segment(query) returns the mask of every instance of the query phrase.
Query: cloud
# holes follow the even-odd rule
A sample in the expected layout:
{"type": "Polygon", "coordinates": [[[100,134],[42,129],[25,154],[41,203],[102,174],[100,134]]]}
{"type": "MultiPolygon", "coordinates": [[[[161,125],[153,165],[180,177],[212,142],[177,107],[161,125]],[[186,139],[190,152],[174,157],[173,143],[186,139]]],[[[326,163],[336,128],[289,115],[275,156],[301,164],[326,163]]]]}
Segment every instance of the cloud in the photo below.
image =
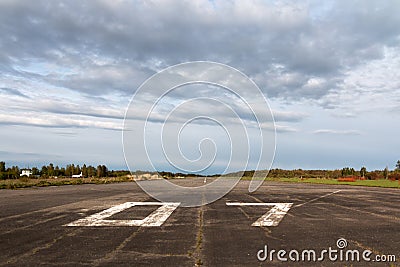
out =
{"type": "Polygon", "coordinates": [[[312,133],[317,134],[325,134],[342,135],[362,135],[362,132],[361,132],[357,130],[342,130],[324,129],[319,129],[321,130],[316,130],[312,133]]]}
{"type": "Polygon", "coordinates": [[[26,113],[27,114],[21,114],[15,115],[7,114],[9,115],[0,114],[0,125],[21,125],[38,127],[55,128],[94,128],[110,130],[122,130],[122,123],[107,121],[102,121],[96,120],[96,121],[84,119],[78,116],[70,117],[61,117],[50,115],[26,113]]]}
{"type": "Polygon", "coordinates": [[[22,93],[16,89],[8,88],[0,88],[0,93],[9,94],[7,95],[17,96],[25,98],[29,98],[28,96],[22,93]]]}
{"type": "Polygon", "coordinates": [[[79,1],[38,1],[32,2],[20,1],[6,2],[0,3],[0,32],[3,37],[1,43],[2,50],[0,58],[2,71],[18,76],[40,75],[35,79],[42,79],[50,84],[93,95],[102,95],[116,91],[125,94],[131,92],[152,73],[166,66],[190,60],[211,60],[226,63],[238,68],[257,80],[268,97],[301,98],[320,98],[335,89],[345,78],[344,72],[370,60],[382,58],[385,47],[396,46],[400,32],[398,15],[400,6],[394,1],[360,3],[356,1],[335,2],[331,5],[320,6],[294,1],[285,2],[251,1],[186,1],[135,2],[121,1],[112,4],[102,1],[83,3],[79,1]],[[184,14],[176,15],[176,9],[185,10],[184,14]]]}

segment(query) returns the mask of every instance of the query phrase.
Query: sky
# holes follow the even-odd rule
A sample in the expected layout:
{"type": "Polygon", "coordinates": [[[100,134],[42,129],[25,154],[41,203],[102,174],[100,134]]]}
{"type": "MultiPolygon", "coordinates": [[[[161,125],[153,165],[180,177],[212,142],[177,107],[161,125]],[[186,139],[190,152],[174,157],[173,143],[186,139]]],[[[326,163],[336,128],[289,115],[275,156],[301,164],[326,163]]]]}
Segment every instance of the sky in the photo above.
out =
{"type": "MultiPolygon", "coordinates": [[[[255,82],[268,102],[274,116],[276,128],[276,150],[272,168],[298,169],[336,169],[348,166],[358,169],[365,165],[368,170],[389,168],[393,169],[400,154],[400,1],[221,1],[181,1],[177,0],[155,1],[34,1],[0,0],[0,159],[10,165],[29,167],[52,163],[63,166],[69,163],[98,165],[105,164],[111,169],[127,169],[123,149],[122,136],[125,112],[133,96],[143,82],[156,73],[170,66],[190,61],[210,61],[228,65],[242,72],[255,82]]],[[[210,134],[217,141],[203,145],[216,153],[215,161],[204,173],[220,173],[229,160],[230,145],[226,133],[218,124],[208,123],[197,120],[192,123],[180,141],[182,151],[189,160],[184,168],[190,168],[191,160],[198,158],[202,151],[198,149],[199,142],[210,134]]],[[[158,109],[160,116],[166,106],[171,110],[194,97],[214,95],[218,98],[232,99],[230,103],[235,106],[238,102],[222,88],[196,85],[180,88],[164,98],[158,109]]],[[[210,109],[216,118],[224,118],[225,111],[216,105],[210,108],[208,102],[201,106],[184,106],[185,112],[177,112],[169,125],[181,123],[199,110],[210,109]]],[[[141,160],[145,155],[139,154],[131,158],[130,168],[146,170],[151,168],[141,160]]],[[[174,170],[163,157],[156,153],[152,152],[158,170],[174,170]]],[[[150,89],[140,100],[151,101],[157,97],[157,92],[150,89]]],[[[241,93],[246,100],[256,98],[244,87],[241,93]]],[[[246,168],[257,168],[257,161],[253,154],[246,168]]],[[[148,116],[139,112],[134,118],[139,122],[146,120],[148,116]]],[[[246,117],[245,111],[240,117],[251,124],[254,118],[246,117]]],[[[161,122],[150,121],[150,126],[160,128],[161,122]]],[[[250,125],[248,141],[252,143],[254,139],[250,125]]],[[[227,127],[233,122],[225,117],[223,121],[227,127]]]]}

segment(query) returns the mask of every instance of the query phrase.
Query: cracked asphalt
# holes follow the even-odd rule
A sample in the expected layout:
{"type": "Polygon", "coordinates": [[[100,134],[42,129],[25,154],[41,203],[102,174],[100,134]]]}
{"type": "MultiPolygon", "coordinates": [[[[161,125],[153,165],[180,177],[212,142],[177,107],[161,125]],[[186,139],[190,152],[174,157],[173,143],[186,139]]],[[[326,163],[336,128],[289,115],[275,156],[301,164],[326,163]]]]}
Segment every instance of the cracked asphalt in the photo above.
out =
{"type": "MultiPolygon", "coordinates": [[[[160,227],[131,226],[65,226],[70,223],[126,202],[155,202],[134,183],[122,183],[118,184],[65,186],[0,191],[0,266],[197,266],[375,266],[400,266],[400,191],[395,189],[266,182],[254,193],[247,192],[249,181],[241,181],[231,192],[219,200],[203,207],[189,208],[177,207],[160,227]],[[325,257],[323,261],[282,262],[277,259],[260,261],[256,254],[267,246],[269,250],[301,251],[313,249],[318,252],[330,248],[338,249],[336,242],[340,237],[347,241],[346,250],[372,250],[371,261],[332,261],[325,257]],[[290,209],[277,226],[260,227],[250,226],[271,208],[266,206],[226,206],[227,202],[266,203],[294,203],[290,209]],[[377,255],[394,255],[397,261],[384,263],[375,261],[377,255]]],[[[141,220],[156,210],[158,206],[136,206],[113,215],[110,220],[141,220]]],[[[194,186],[203,184],[203,179],[181,179],[173,182],[186,186],[194,186]]],[[[158,181],[147,181],[154,184],[158,181]]]]}

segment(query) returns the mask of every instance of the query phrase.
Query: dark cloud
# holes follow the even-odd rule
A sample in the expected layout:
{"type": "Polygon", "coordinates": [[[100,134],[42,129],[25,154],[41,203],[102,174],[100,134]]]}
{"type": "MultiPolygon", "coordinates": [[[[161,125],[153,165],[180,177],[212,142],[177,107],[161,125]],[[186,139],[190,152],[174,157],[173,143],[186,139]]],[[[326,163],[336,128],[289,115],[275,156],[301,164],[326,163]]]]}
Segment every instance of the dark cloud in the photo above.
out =
{"type": "Polygon", "coordinates": [[[49,63],[48,75],[36,78],[55,85],[92,95],[102,95],[115,91],[125,94],[132,92],[150,75],[161,68],[189,60],[211,60],[230,64],[256,79],[269,97],[298,98],[319,98],[336,88],[344,79],[343,72],[369,60],[382,58],[384,47],[398,45],[400,31],[399,20],[400,6],[397,1],[355,1],[335,2],[325,10],[321,7],[296,2],[276,3],[250,1],[203,1],[164,1],[158,2],[120,1],[116,2],[102,1],[3,1],[0,5],[0,67],[2,71],[26,77],[27,73],[16,72],[19,66],[24,66],[27,72],[36,73],[43,71],[42,67],[31,65],[32,61],[49,63]],[[309,81],[316,78],[322,81],[319,85],[310,88],[309,81]],[[176,10],[186,10],[178,15],[176,10]],[[276,69],[278,63],[281,69],[276,69]],[[281,79],[286,75],[288,79],[281,79]]]}

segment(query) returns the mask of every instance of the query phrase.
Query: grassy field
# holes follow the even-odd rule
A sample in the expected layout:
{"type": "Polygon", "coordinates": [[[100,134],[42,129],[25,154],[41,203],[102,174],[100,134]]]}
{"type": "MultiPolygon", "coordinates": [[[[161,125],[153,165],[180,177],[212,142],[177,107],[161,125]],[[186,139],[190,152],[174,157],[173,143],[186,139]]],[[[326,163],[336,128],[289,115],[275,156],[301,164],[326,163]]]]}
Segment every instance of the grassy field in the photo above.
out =
{"type": "Polygon", "coordinates": [[[92,184],[103,184],[134,181],[133,179],[127,176],[123,176],[119,177],[94,178],[46,178],[32,179],[25,177],[18,179],[14,179],[0,180],[0,189],[14,189],[32,187],[56,186],[67,185],[92,184]]]}
{"type": "Polygon", "coordinates": [[[384,179],[376,180],[358,180],[354,182],[340,182],[335,179],[313,178],[307,178],[303,179],[297,178],[267,178],[266,181],[292,182],[297,183],[309,183],[320,184],[337,185],[341,185],[364,186],[374,187],[395,188],[400,188],[400,182],[398,181],[393,181],[384,179]]]}
{"type": "MultiPolygon", "coordinates": [[[[134,182],[133,178],[126,176],[122,176],[120,177],[92,178],[49,178],[31,179],[26,177],[18,179],[14,179],[0,180],[0,189],[13,189],[33,187],[55,186],[68,185],[91,184],[103,184],[125,182],[134,182]]],[[[358,180],[354,182],[340,182],[335,179],[313,178],[306,178],[302,179],[298,178],[268,178],[267,176],[266,181],[288,182],[295,183],[308,183],[332,185],[341,185],[364,186],[374,187],[395,188],[400,188],[400,181],[382,180],[384,179],[376,180],[358,180]]],[[[253,177],[243,177],[242,180],[251,180],[253,177]]]]}

